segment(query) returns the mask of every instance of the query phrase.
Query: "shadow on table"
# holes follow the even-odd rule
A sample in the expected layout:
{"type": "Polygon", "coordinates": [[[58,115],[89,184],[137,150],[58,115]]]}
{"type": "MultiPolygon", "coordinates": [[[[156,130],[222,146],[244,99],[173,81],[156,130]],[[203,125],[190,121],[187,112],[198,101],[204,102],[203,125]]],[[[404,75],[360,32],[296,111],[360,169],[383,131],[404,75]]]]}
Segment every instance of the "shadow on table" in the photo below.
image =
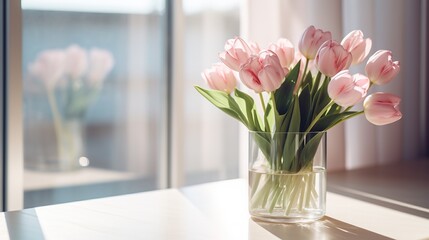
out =
{"type": "Polygon", "coordinates": [[[8,233],[11,240],[41,240],[45,239],[37,214],[35,209],[27,209],[20,211],[6,212],[5,217],[8,233]]]}
{"type": "Polygon", "coordinates": [[[311,240],[328,239],[349,239],[347,240],[368,239],[377,240],[392,239],[382,235],[357,227],[335,219],[325,216],[325,217],[313,223],[297,224],[283,224],[269,223],[250,218],[249,221],[249,240],[258,238],[252,238],[252,224],[257,224],[276,236],[281,239],[307,239],[311,240]]]}

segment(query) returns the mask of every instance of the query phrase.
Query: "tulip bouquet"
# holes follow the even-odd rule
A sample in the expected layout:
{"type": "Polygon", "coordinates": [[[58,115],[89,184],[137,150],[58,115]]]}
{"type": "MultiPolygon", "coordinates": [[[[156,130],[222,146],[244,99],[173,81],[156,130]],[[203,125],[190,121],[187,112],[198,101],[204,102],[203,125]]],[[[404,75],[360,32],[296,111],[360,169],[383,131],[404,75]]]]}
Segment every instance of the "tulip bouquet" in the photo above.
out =
{"type": "Polygon", "coordinates": [[[76,45],[72,45],[65,49],[54,49],[46,50],[40,53],[34,62],[30,63],[28,69],[30,77],[40,81],[46,91],[50,108],[52,115],[57,142],[59,159],[77,158],[76,154],[81,154],[80,151],[82,147],[77,136],[81,130],[76,128],[78,128],[90,105],[97,97],[103,84],[104,79],[111,70],[113,66],[114,62],[112,55],[109,51],[102,49],[94,48],[88,51],[76,45]]]}
{"type": "MultiPolygon", "coordinates": [[[[370,52],[372,41],[368,38],[364,39],[362,32],[358,30],[352,31],[339,43],[332,39],[330,32],[310,26],[304,31],[296,50],[289,40],[283,38],[263,49],[255,43],[247,43],[242,38],[229,39],[225,45],[225,51],[219,54],[221,62],[203,72],[202,76],[211,90],[195,86],[196,90],[209,101],[221,110],[244,124],[254,135],[260,150],[268,161],[264,169],[274,173],[299,173],[312,171],[312,158],[323,135],[327,130],[344,121],[364,113],[368,121],[376,125],[385,125],[399,120],[402,115],[398,107],[400,98],[392,94],[379,92],[367,96],[368,91],[372,85],[382,85],[388,83],[398,74],[400,67],[398,61],[393,61],[391,52],[387,50],[379,50],[368,59],[365,69],[366,74],[353,74],[348,71],[350,66],[363,62],[370,52]],[[237,88],[237,76],[246,87],[254,91],[262,107],[258,110],[254,98],[237,88]],[[301,138],[296,141],[287,135],[279,135],[286,132],[302,132],[301,138]],[[351,109],[357,104],[363,101],[363,111],[351,109]],[[297,150],[291,151],[291,145],[298,145],[297,150]],[[272,149],[273,142],[279,145],[272,149]]],[[[285,189],[283,187],[299,181],[288,178],[281,180],[272,178],[257,183],[259,191],[252,192],[251,204],[257,207],[266,207],[272,211],[274,205],[287,199],[294,199],[286,208],[290,209],[296,206],[305,207],[304,201],[310,205],[314,196],[311,185],[285,189]]]]}

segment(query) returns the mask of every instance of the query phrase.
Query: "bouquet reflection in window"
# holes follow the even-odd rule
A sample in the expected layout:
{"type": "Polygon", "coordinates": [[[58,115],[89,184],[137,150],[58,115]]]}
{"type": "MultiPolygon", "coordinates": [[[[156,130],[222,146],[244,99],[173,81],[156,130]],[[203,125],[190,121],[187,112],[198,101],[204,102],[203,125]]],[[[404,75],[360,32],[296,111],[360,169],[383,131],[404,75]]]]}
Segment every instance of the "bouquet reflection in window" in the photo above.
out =
{"type": "Polygon", "coordinates": [[[56,159],[46,159],[51,162],[52,170],[66,170],[75,169],[88,164],[88,160],[83,156],[82,129],[82,121],[89,107],[97,98],[106,77],[112,69],[114,62],[112,54],[105,49],[93,48],[88,51],[77,45],[72,45],[65,49],[51,49],[40,52],[34,62],[29,65],[28,70],[31,77],[39,80],[45,87],[52,115],[57,143],[57,155],[56,159]]]}

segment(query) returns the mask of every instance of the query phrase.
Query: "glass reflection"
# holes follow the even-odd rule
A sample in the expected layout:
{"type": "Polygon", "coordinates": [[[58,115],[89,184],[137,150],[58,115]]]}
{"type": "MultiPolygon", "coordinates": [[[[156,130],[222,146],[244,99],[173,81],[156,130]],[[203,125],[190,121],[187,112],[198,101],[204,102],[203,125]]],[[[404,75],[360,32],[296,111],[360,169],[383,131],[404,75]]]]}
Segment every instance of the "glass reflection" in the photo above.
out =
{"type": "Polygon", "coordinates": [[[22,20],[23,24],[23,61],[22,65],[23,77],[24,113],[24,208],[157,189],[160,185],[160,165],[163,161],[165,109],[167,105],[165,95],[164,9],[158,6],[160,1],[144,1],[149,7],[139,12],[113,11],[118,4],[108,1],[98,4],[93,1],[62,1],[64,9],[59,9],[60,5],[52,2],[27,0],[23,2],[22,20]],[[92,4],[92,8],[85,7],[92,4]]]}

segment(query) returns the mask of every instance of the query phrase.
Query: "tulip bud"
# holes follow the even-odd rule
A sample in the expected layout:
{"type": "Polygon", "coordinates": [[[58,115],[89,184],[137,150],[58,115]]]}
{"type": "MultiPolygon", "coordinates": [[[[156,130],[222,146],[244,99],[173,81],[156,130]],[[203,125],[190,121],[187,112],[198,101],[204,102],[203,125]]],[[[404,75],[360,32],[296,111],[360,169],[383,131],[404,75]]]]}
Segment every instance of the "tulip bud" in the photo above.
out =
{"type": "Polygon", "coordinates": [[[359,30],[355,30],[351,32],[342,40],[341,44],[344,48],[345,49],[352,54],[352,65],[361,63],[366,57],[371,49],[372,43],[371,39],[368,38],[366,39],[363,38],[363,33],[359,30]]]}
{"type": "Polygon", "coordinates": [[[246,63],[252,53],[252,51],[246,42],[242,39],[238,37],[234,38],[236,39],[230,39],[226,42],[225,47],[225,51],[219,54],[220,60],[227,66],[233,70],[238,71],[239,71],[242,64],[246,63]]]}
{"type": "Polygon", "coordinates": [[[229,94],[230,93],[236,88],[236,79],[231,69],[230,69],[222,63],[216,63],[209,69],[207,69],[201,74],[203,78],[212,90],[213,89],[223,91],[229,94]]]}
{"type": "Polygon", "coordinates": [[[263,91],[271,92],[279,88],[285,76],[288,72],[281,67],[280,61],[277,55],[273,52],[269,50],[261,52],[258,56],[252,55],[245,64],[243,64],[239,73],[241,81],[249,88],[254,90],[257,94],[263,91]]]}
{"type": "Polygon", "coordinates": [[[285,68],[289,69],[289,68],[294,61],[295,57],[295,51],[294,47],[290,41],[288,39],[284,38],[280,38],[275,44],[272,44],[267,48],[277,54],[279,58],[282,67],[285,68]]]}
{"type": "Polygon", "coordinates": [[[253,42],[249,42],[248,45],[251,51],[250,54],[253,55],[257,55],[259,54],[261,50],[258,44],[259,43],[253,42]]]}
{"type": "Polygon", "coordinates": [[[364,107],[364,112],[366,117],[368,121],[376,125],[384,125],[392,123],[401,119],[402,115],[399,109],[399,104],[401,100],[399,97],[392,94],[378,92],[368,96],[365,100],[363,105],[364,107]]]}
{"type": "Polygon", "coordinates": [[[361,74],[354,74],[353,76],[349,74],[348,70],[344,70],[333,76],[328,85],[328,89],[327,89],[329,97],[337,104],[343,107],[348,107],[354,105],[365,97],[367,93],[370,84],[369,79],[365,76],[361,74]]]}
{"type": "Polygon", "coordinates": [[[329,40],[322,44],[317,53],[315,61],[316,66],[320,72],[329,77],[333,76],[342,70],[348,69],[351,63],[352,59],[352,55],[347,51],[339,44],[335,41],[329,40]]]}
{"type": "Polygon", "coordinates": [[[61,79],[64,73],[65,65],[65,55],[64,51],[60,50],[47,50],[40,53],[37,58],[35,62],[31,63],[29,66],[29,73],[33,76],[41,80],[45,85],[48,90],[52,90],[56,86],[57,82],[61,79]]]}
{"type": "Polygon", "coordinates": [[[378,85],[382,85],[389,82],[398,74],[400,69],[400,65],[399,61],[392,62],[392,55],[391,51],[385,50],[380,50],[370,57],[368,61],[365,69],[368,76],[371,82],[378,85]]]}
{"type": "Polygon", "coordinates": [[[66,56],[65,61],[65,72],[70,75],[72,79],[78,79],[84,74],[88,67],[88,59],[87,52],[83,49],[77,45],[70,45],[65,51],[66,56]]]}
{"type": "Polygon", "coordinates": [[[111,70],[113,68],[114,62],[112,54],[108,51],[103,49],[92,48],[89,53],[90,66],[88,74],[88,79],[91,84],[95,85],[99,85],[104,79],[111,70]]]}
{"type": "Polygon", "coordinates": [[[309,26],[304,32],[302,36],[298,46],[301,53],[308,59],[314,59],[320,46],[325,42],[332,39],[331,33],[328,31],[325,32],[320,29],[317,29],[313,26],[309,26]]]}

